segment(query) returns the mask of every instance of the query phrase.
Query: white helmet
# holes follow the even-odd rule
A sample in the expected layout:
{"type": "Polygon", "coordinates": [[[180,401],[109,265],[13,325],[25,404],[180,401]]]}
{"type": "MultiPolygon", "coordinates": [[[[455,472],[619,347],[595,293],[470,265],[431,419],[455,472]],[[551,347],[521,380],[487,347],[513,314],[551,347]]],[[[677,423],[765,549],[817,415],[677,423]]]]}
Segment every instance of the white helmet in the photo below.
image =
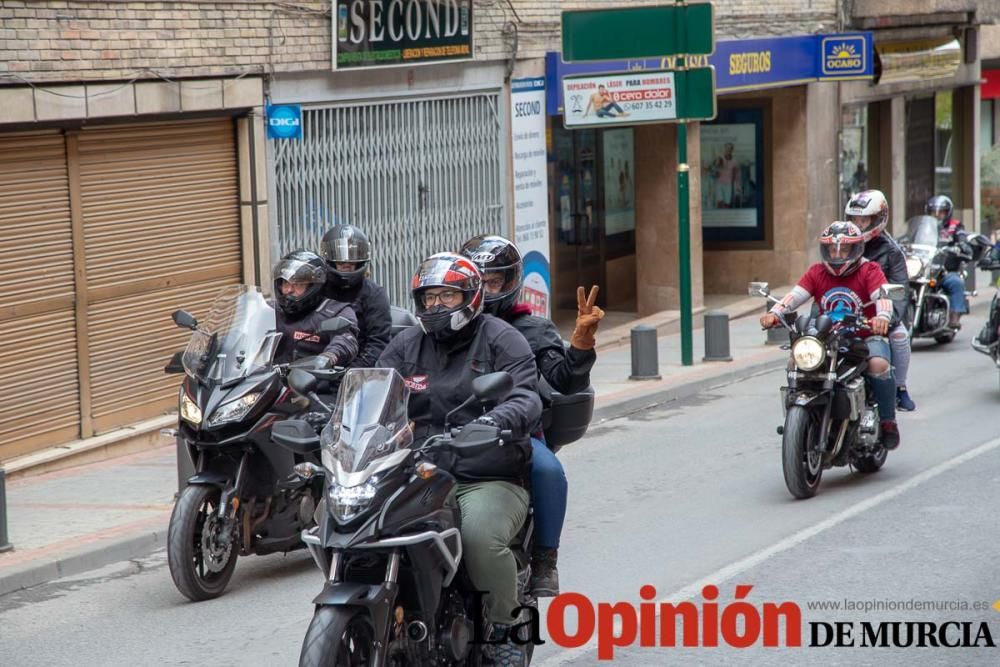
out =
{"type": "Polygon", "coordinates": [[[845,208],[845,220],[855,223],[863,233],[864,241],[867,242],[878,236],[887,224],[889,212],[888,203],[883,193],[878,190],[867,190],[852,196],[845,208]],[[870,220],[862,220],[858,218],[870,218],[870,220]]]}

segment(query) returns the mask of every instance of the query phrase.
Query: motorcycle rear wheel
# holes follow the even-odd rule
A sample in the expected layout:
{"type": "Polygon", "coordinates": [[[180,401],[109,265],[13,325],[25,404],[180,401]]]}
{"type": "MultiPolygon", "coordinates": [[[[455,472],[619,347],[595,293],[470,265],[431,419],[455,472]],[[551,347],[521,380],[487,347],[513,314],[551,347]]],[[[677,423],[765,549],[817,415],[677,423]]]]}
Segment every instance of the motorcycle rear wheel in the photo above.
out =
{"type": "Polygon", "coordinates": [[[303,641],[298,667],[349,667],[355,665],[371,665],[374,656],[375,630],[367,613],[356,609],[324,605],[317,608],[303,641]]]}
{"type": "Polygon", "coordinates": [[[221,499],[221,490],[215,487],[200,485],[190,485],[183,490],[175,505],[169,524],[167,545],[168,565],[175,586],[185,596],[195,602],[216,598],[223,593],[232,576],[238,556],[238,535],[234,535],[227,549],[223,548],[221,554],[209,554],[206,561],[205,546],[206,540],[214,545],[215,535],[203,535],[206,524],[210,525],[210,530],[221,530],[222,526],[217,520],[218,510],[221,499]]]}
{"type": "Polygon", "coordinates": [[[784,480],[789,491],[796,499],[805,499],[813,497],[816,493],[822,476],[822,455],[815,451],[810,452],[810,445],[819,433],[819,426],[803,406],[793,406],[788,409],[785,421],[782,444],[782,457],[784,480]]]}

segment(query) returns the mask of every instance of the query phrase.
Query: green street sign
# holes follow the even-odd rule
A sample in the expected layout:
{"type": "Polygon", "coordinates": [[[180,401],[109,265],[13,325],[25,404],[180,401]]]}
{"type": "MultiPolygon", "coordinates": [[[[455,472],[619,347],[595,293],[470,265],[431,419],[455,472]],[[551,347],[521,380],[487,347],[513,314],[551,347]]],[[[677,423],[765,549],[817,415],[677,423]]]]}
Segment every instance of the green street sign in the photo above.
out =
{"type": "Polygon", "coordinates": [[[680,5],[644,6],[626,8],[564,11],[562,15],[562,58],[564,62],[579,62],[647,58],[677,55],[711,55],[714,51],[713,8],[711,2],[680,5]]]}

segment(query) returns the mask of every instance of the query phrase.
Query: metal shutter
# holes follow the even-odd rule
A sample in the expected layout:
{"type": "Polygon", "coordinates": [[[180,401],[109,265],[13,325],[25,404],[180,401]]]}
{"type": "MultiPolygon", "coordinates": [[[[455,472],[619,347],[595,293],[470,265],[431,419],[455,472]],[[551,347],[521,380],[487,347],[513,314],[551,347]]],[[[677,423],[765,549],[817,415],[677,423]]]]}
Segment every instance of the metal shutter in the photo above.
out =
{"type": "Polygon", "coordinates": [[[88,339],[93,430],[97,433],[159,414],[176,406],[178,376],[166,376],[162,369],[173,352],[183,347],[190,333],[174,326],[169,314],[180,307],[201,315],[220,287],[241,282],[241,247],[238,193],[237,153],[233,121],[229,118],[154,125],[86,128],[77,135],[86,262],[87,302],[86,334],[88,339]]]}
{"type": "Polygon", "coordinates": [[[61,133],[0,136],[0,460],[27,453],[44,444],[71,440],[79,434],[80,404],[75,329],[73,243],[65,149],[61,133]]]}

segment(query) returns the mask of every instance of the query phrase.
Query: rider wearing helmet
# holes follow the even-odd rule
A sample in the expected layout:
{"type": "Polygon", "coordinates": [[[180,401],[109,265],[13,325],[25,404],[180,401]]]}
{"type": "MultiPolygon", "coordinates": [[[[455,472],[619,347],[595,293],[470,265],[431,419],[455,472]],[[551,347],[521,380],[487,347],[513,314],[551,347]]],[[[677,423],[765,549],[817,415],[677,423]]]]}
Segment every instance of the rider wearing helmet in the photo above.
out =
{"type": "Polygon", "coordinates": [[[765,329],[776,326],[780,317],[804,304],[811,298],[818,304],[820,313],[846,310],[867,317],[873,336],[863,331],[858,335],[866,339],[869,352],[867,375],[878,404],[881,423],[882,441],[886,449],[896,449],[900,440],[895,415],[894,385],[890,361],[890,347],[884,337],[888,332],[893,312],[891,300],[878,296],[879,290],[887,281],[878,263],[863,258],[864,236],[859,228],[851,222],[837,221],[828,226],[819,237],[822,262],[812,265],[800,279],[795,287],[760,320],[765,329]]]}
{"type": "Polygon", "coordinates": [[[962,260],[972,260],[973,251],[966,241],[967,233],[962,223],[953,217],[953,202],[948,196],[937,195],[929,199],[925,207],[926,214],[936,217],[939,222],[939,246],[951,246],[956,252],[950,256],[946,256],[945,265],[947,272],[941,284],[949,299],[949,326],[954,329],[960,329],[961,316],[969,310],[966,302],[964,281],[959,274],[962,260]]]}
{"type": "MultiPolygon", "coordinates": [[[[456,497],[462,514],[463,559],[475,588],[487,592],[488,620],[500,627],[501,636],[509,636],[510,626],[517,622],[514,612],[519,605],[517,593],[517,564],[509,546],[528,516],[532,448],[528,436],[538,428],[541,412],[534,355],[524,337],[505,321],[482,312],[484,300],[481,275],[475,263],[455,253],[439,253],[424,260],[412,281],[412,295],[419,326],[405,329],[389,342],[377,365],[399,371],[410,390],[408,413],[414,424],[415,448],[432,435],[444,432],[446,415],[473,394],[472,381],[486,373],[508,371],[514,380],[512,392],[483,415],[481,406],[471,403],[451,417],[451,425],[462,425],[473,421],[511,431],[514,437],[502,446],[448,460],[436,452],[427,453],[428,459],[448,469],[459,480],[456,497]]],[[[526,654],[522,645],[509,642],[496,647],[496,664],[524,664],[526,654]]]]}
{"type": "Polygon", "coordinates": [[[273,282],[277,329],[283,333],[275,355],[276,360],[287,363],[302,360],[302,365],[318,368],[350,364],[358,350],[356,317],[348,304],[324,298],[323,293],[327,277],[323,259],[311,252],[299,250],[288,254],[273,268],[273,282]],[[326,320],[338,316],[346,319],[353,325],[346,330],[332,333],[321,331],[321,324],[326,320]]]}
{"type": "MultiPolygon", "coordinates": [[[[845,207],[845,219],[856,224],[865,237],[864,258],[878,263],[890,283],[908,286],[908,277],[905,254],[897,243],[885,230],[889,215],[888,201],[880,190],[869,190],[853,195],[845,207]]],[[[894,301],[894,314],[889,335],[897,394],[897,408],[911,412],[916,407],[906,388],[906,382],[911,353],[909,334],[904,319],[907,299],[894,301]]]]}
{"type": "Polygon", "coordinates": [[[350,366],[360,368],[373,367],[390,339],[391,319],[389,303],[385,290],[367,276],[371,257],[370,243],[366,235],[358,228],[351,225],[337,225],[326,232],[321,241],[320,253],[327,263],[327,284],[325,293],[328,298],[350,304],[357,315],[359,330],[359,352],[350,366]]]}
{"type": "MultiPolygon", "coordinates": [[[[597,287],[592,290],[590,299],[584,299],[582,286],[578,291],[578,319],[569,348],[565,347],[558,331],[550,320],[532,315],[529,305],[519,303],[523,281],[523,260],[515,244],[501,236],[485,235],[472,238],[459,251],[478,265],[483,274],[485,289],[485,311],[504,319],[521,332],[530,345],[541,376],[549,387],[564,395],[572,394],[586,389],[590,384],[590,371],[596,359],[594,335],[604,311],[594,305],[597,287]]],[[[545,445],[543,433],[533,434],[532,485],[535,515],[535,545],[532,560],[530,588],[537,597],[553,597],[559,594],[557,562],[557,550],[566,512],[568,487],[564,470],[556,455],[545,445]]],[[[549,395],[541,382],[543,397],[549,395]]]]}

